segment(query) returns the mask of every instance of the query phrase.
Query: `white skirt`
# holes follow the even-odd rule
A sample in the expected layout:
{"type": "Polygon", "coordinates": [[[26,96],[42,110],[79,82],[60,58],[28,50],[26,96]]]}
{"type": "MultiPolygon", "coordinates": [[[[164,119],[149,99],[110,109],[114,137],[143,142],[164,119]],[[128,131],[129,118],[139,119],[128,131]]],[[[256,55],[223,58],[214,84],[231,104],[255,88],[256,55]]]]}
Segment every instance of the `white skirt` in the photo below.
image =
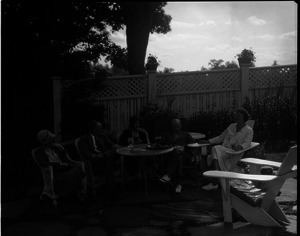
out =
{"type": "Polygon", "coordinates": [[[221,171],[242,172],[240,168],[237,165],[238,161],[242,158],[243,154],[244,153],[232,155],[225,152],[228,150],[230,150],[229,148],[225,147],[222,145],[216,145],[212,148],[211,153],[211,154],[212,155],[208,156],[207,161],[208,166],[212,166],[211,165],[214,159],[218,161],[220,168],[221,171]]]}

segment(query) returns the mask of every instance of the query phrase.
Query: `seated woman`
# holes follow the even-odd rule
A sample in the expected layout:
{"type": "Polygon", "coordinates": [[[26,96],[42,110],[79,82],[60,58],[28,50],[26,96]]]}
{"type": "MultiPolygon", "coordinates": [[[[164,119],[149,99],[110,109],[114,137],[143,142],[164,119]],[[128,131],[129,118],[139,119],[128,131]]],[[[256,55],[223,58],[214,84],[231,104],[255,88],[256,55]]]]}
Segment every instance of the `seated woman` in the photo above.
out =
{"type": "MultiPolygon", "coordinates": [[[[119,144],[123,146],[142,144],[150,144],[150,143],[147,131],[144,129],[140,128],[140,119],[136,116],[132,116],[130,119],[130,123],[128,129],[125,129],[122,133],[119,140],[119,144]]],[[[128,173],[128,174],[133,175],[140,174],[139,172],[142,164],[140,160],[142,160],[140,158],[136,157],[132,157],[130,158],[126,158],[125,161],[125,168],[128,173]]]]}
{"type": "MultiPolygon", "coordinates": [[[[239,108],[235,113],[235,117],[236,123],[230,124],[227,128],[221,135],[207,141],[212,144],[216,144],[223,143],[220,145],[215,145],[212,149],[210,154],[207,159],[207,165],[215,169],[219,169],[223,171],[241,172],[237,165],[236,165],[243,155],[243,153],[232,155],[225,152],[230,149],[237,151],[244,149],[249,147],[252,141],[253,137],[253,129],[248,125],[246,123],[249,118],[249,112],[243,108],[239,108]]],[[[202,187],[202,189],[206,190],[217,189],[217,183],[215,182],[202,187]]]]}
{"type": "Polygon", "coordinates": [[[36,149],[35,153],[34,158],[37,164],[41,167],[46,167],[51,166],[53,171],[53,189],[49,193],[44,191],[43,194],[44,194],[51,198],[57,198],[65,196],[71,193],[72,191],[77,190],[79,200],[83,201],[85,197],[85,193],[86,189],[84,178],[85,178],[85,174],[83,169],[83,165],[70,159],[66,150],[59,144],[54,142],[55,135],[47,130],[41,130],[37,135],[38,140],[42,145],[36,149]]]}

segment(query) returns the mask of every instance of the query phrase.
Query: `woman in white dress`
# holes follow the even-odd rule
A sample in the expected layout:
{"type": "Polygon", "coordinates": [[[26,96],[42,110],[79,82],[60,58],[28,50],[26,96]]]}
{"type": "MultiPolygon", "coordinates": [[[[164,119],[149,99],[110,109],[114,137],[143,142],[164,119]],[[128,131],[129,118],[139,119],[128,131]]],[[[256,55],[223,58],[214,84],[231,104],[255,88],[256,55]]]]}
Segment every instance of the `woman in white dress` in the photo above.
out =
{"type": "MultiPolygon", "coordinates": [[[[239,108],[235,113],[235,117],[236,123],[231,124],[224,130],[222,134],[214,138],[207,140],[212,144],[220,144],[214,146],[211,151],[211,155],[208,156],[207,161],[208,166],[213,166],[214,169],[219,169],[223,171],[240,172],[240,170],[237,166],[238,161],[243,157],[243,153],[239,154],[231,155],[225,152],[228,150],[240,151],[249,147],[252,141],[253,137],[253,129],[248,125],[246,123],[249,118],[249,113],[243,108],[239,108]]],[[[205,190],[210,190],[210,188],[216,188],[217,186],[216,184],[210,183],[211,184],[201,187],[205,190]]]]}

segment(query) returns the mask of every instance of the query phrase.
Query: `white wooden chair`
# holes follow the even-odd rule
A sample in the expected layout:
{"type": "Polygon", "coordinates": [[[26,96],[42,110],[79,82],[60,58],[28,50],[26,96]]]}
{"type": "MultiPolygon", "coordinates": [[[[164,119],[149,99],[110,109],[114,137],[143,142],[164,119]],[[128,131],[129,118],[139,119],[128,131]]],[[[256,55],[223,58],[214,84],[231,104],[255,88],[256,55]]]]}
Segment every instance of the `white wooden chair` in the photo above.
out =
{"type": "MultiPolygon", "coordinates": [[[[39,167],[41,171],[43,178],[43,184],[44,182],[43,190],[40,196],[41,201],[42,200],[44,195],[50,198],[52,201],[54,207],[57,207],[58,204],[57,199],[60,197],[55,193],[54,186],[54,177],[53,170],[52,166],[49,166],[45,167],[39,166],[37,159],[36,152],[38,149],[39,148],[34,148],[31,152],[33,158],[36,163],[39,167]]],[[[79,167],[84,171],[84,168],[83,163],[70,159],[68,155],[67,157],[72,164],[79,167]]],[[[81,191],[86,191],[85,186],[84,184],[83,188],[85,188],[81,191]]]]}
{"type": "Polygon", "coordinates": [[[291,147],[282,163],[268,161],[252,158],[243,159],[242,161],[250,165],[250,169],[256,173],[244,174],[221,171],[210,171],[204,172],[204,176],[208,177],[219,178],[221,184],[223,203],[223,214],[225,223],[232,223],[232,207],[246,220],[251,224],[271,227],[274,226],[282,227],[284,225],[289,224],[289,221],[281,209],[276,201],[276,197],[286,179],[297,176],[297,166],[295,165],[297,162],[297,146],[291,147]],[[259,191],[256,189],[252,188],[252,192],[262,197],[256,203],[252,201],[254,196],[249,199],[250,192],[251,181],[257,181],[263,183],[264,188],[259,191]],[[261,166],[265,166],[268,165],[279,168],[276,175],[265,175],[257,174],[261,166]],[[236,187],[240,187],[238,183],[231,181],[231,180],[247,180],[250,187],[244,188],[243,192],[239,192],[239,188],[232,188],[234,182],[236,187]]]}

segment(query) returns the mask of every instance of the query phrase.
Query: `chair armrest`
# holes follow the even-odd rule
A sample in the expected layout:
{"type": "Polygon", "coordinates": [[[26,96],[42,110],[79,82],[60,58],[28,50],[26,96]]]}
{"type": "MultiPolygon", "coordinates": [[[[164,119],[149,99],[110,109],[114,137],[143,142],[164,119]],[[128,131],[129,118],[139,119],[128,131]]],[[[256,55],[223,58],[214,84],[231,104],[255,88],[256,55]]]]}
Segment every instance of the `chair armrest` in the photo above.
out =
{"type": "Polygon", "coordinates": [[[240,161],[248,164],[263,165],[271,166],[274,167],[278,168],[280,167],[282,163],[280,162],[271,161],[259,159],[257,158],[243,158],[245,159],[241,159],[240,161]]]}
{"type": "Polygon", "coordinates": [[[241,151],[235,151],[231,149],[232,150],[227,150],[226,153],[231,154],[239,154],[249,150],[259,145],[259,143],[255,142],[251,142],[250,146],[248,148],[240,150],[241,151]]]}
{"type": "Polygon", "coordinates": [[[232,179],[241,179],[246,180],[259,181],[263,182],[270,181],[276,178],[277,178],[277,176],[271,175],[254,175],[237,173],[233,172],[221,171],[207,171],[203,173],[204,176],[209,177],[219,178],[232,179]]]}

